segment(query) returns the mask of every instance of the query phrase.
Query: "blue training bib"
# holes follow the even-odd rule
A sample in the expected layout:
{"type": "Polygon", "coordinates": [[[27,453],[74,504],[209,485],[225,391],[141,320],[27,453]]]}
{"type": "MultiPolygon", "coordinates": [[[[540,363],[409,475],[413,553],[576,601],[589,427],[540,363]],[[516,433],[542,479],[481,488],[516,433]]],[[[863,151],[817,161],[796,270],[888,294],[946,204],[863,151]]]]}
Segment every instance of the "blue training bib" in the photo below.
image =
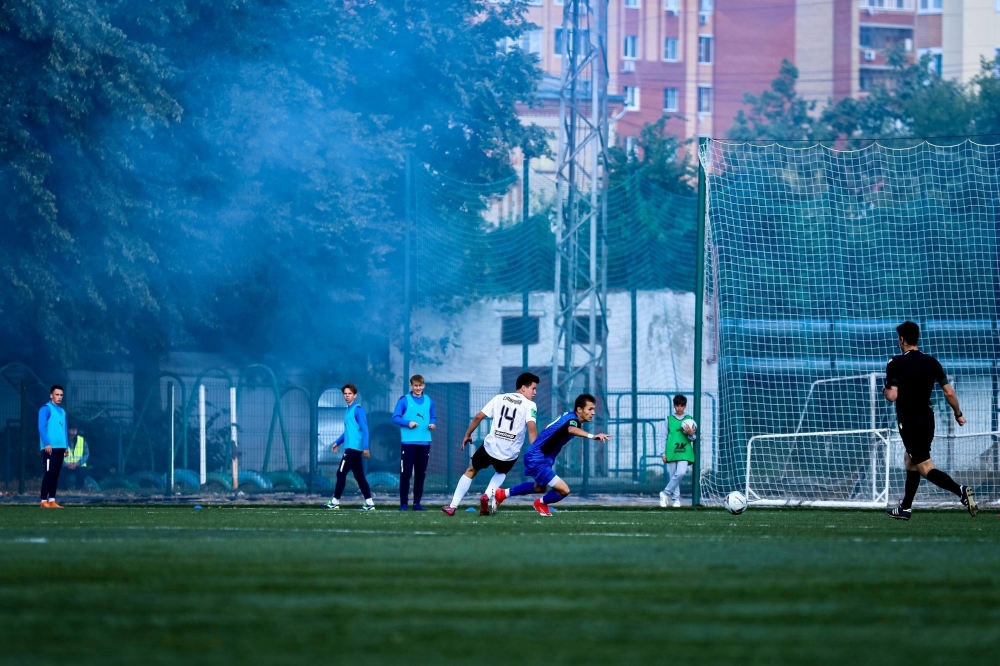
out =
{"type": "Polygon", "coordinates": [[[415,428],[401,427],[401,443],[422,443],[426,444],[431,442],[430,415],[431,399],[427,396],[423,395],[423,404],[418,404],[410,393],[405,395],[407,406],[402,418],[419,424],[415,428]]]}

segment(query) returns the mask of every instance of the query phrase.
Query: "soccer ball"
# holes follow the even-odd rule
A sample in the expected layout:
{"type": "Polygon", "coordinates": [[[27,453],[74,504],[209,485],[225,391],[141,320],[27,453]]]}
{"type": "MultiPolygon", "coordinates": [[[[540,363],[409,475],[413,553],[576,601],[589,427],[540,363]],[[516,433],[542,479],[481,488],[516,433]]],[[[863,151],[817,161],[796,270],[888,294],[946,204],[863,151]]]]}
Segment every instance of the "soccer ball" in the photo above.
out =
{"type": "Polygon", "coordinates": [[[744,512],[748,505],[746,497],[740,491],[733,491],[727,495],[724,501],[724,505],[727,511],[733,515],[738,515],[744,512]]]}
{"type": "Polygon", "coordinates": [[[688,419],[683,422],[682,427],[683,432],[687,435],[694,435],[697,430],[697,425],[693,419],[688,419]]]}

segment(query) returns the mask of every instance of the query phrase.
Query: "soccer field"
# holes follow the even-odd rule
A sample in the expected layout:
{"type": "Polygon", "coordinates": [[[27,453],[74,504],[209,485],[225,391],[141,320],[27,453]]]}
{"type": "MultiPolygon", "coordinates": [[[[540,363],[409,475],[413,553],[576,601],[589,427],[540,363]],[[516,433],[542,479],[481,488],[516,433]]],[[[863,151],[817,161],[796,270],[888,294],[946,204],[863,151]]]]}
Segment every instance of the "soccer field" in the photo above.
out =
{"type": "Polygon", "coordinates": [[[55,511],[0,506],[0,661],[4,664],[288,664],[319,663],[641,664],[673,662],[691,664],[996,664],[1000,653],[1000,522],[994,513],[918,512],[909,523],[894,522],[878,511],[753,510],[735,518],[720,510],[604,510],[567,507],[550,520],[514,507],[488,518],[463,512],[450,519],[440,513],[326,511],[316,508],[85,507],[55,511]]]}

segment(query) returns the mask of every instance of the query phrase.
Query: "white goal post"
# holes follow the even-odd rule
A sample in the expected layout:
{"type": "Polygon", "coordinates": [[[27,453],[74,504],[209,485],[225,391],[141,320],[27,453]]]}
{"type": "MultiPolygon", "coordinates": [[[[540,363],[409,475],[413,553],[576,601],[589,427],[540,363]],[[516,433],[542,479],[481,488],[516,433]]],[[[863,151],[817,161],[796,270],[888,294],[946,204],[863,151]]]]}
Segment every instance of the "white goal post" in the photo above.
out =
{"type": "MultiPolygon", "coordinates": [[[[870,429],[840,430],[756,435],[747,442],[745,493],[752,506],[802,506],[856,508],[884,508],[902,497],[902,479],[905,475],[902,443],[894,429],[870,429]]],[[[984,491],[979,500],[980,505],[994,505],[998,503],[994,493],[986,490],[996,484],[996,459],[1000,454],[1000,431],[944,434],[935,438],[936,466],[951,474],[958,483],[984,491]]],[[[918,494],[915,506],[958,506],[958,499],[925,481],[918,494]]]]}

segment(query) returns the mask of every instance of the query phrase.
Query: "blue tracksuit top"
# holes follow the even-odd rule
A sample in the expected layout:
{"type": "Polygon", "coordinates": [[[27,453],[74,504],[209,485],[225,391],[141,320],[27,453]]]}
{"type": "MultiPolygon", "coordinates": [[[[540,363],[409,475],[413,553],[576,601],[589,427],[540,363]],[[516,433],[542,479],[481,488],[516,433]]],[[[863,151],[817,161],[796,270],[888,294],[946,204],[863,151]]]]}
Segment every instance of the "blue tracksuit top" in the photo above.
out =
{"type": "Polygon", "coordinates": [[[362,407],[355,401],[346,411],[344,416],[345,432],[335,441],[336,445],[345,444],[345,449],[369,450],[369,430],[365,413],[362,407]]]}
{"type": "Polygon", "coordinates": [[[427,394],[417,398],[410,393],[399,398],[392,415],[392,422],[402,428],[401,437],[403,443],[422,444],[429,444],[431,440],[430,432],[426,426],[436,424],[436,414],[433,400],[427,394]],[[412,407],[416,406],[419,413],[430,403],[426,413],[420,414],[413,413],[412,407]],[[418,422],[418,427],[412,430],[408,429],[410,421],[418,422]]]}
{"type": "Polygon", "coordinates": [[[68,434],[65,410],[50,401],[39,410],[38,423],[40,438],[40,450],[44,450],[47,445],[55,449],[68,449],[68,434]]]}

